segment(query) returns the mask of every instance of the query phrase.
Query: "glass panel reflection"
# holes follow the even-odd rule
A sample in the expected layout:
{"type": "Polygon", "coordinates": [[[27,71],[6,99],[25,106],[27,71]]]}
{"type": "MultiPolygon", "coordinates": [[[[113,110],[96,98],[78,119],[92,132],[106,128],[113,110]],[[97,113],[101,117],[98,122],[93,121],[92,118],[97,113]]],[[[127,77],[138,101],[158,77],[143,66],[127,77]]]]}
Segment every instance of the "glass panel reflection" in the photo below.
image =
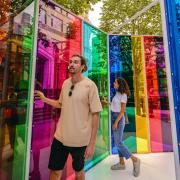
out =
{"type": "Polygon", "coordinates": [[[166,69],[164,57],[164,52],[163,41],[162,37],[146,36],[144,38],[145,59],[145,63],[147,83],[148,102],[149,114],[150,133],[151,151],[154,152],[168,151],[172,151],[172,145],[171,128],[169,110],[169,104],[167,90],[167,84],[166,69]]]}
{"type": "MultiPolygon", "coordinates": [[[[116,77],[122,77],[127,81],[130,88],[131,93],[131,97],[128,100],[126,110],[128,114],[129,124],[126,125],[124,133],[124,142],[131,152],[135,152],[137,151],[136,142],[136,134],[135,113],[134,94],[133,75],[132,65],[133,67],[132,60],[131,36],[124,36],[110,35],[109,38],[109,54],[110,74],[110,97],[112,101],[112,99],[115,93],[113,83],[116,77]]],[[[111,137],[112,145],[112,153],[117,153],[117,150],[114,144],[113,135],[114,134],[111,134],[112,138],[111,137]]]]}
{"type": "MultiPolygon", "coordinates": [[[[180,0],[174,0],[172,1],[164,0],[165,7],[165,11],[167,28],[168,44],[169,52],[170,60],[169,58],[171,71],[172,75],[171,77],[173,92],[174,107],[175,117],[175,121],[177,136],[177,144],[178,150],[177,154],[176,151],[174,148],[175,155],[177,155],[179,160],[180,160],[180,113],[179,109],[180,101],[179,103],[180,97],[180,60],[179,62],[180,56],[180,50],[179,52],[180,46],[180,0]]],[[[178,169],[179,167],[179,162],[177,165],[178,169]]]]}
{"type": "MultiPolygon", "coordinates": [[[[37,57],[36,62],[35,85],[35,89],[43,91],[46,97],[53,99],[58,99],[61,89],[64,80],[68,78],[67,65],[68,67],[69,58],[74,54],[81,54],[81,20],[74,16],[75,15],[68,16],[69,12],[66,12],[66,16],[62,14],[62,8],[49,1],[40,1],[39,18],[38,26],[37,57]]],[[[45,180],[49,180],[49,174],[48,165],[50,149],[51,144],[60,114],[59,110],[55,109],[48,105],[43,103],[40,99],[35,99],[34,102],[33,117],[32,140],[31,148],[32,148],[30,168],[30,176],[32,180],[40,179],[45,180]]],[[[73,174],[71,157],[69,157],[68,161],[64,170],[62,179],[65,179],[69,176],[73,174]]]]}
{"type": "Polygon", "coordinates": [[[32,49],[33,42],[34,22],[33,24],[34,12],[34,3],[26,2],[26,5],[23,5],[24,0],[18,3],[6,4],[9,2],[4,0],[4,4],[0,7],[5,9],[1,11],[0,20],[0,89],[0,98],[1,102],[0,117],[0,179],[6,180],[7,179],[25,179],[26,147],[27,136],[28,130],[28,122],[29,96],[30,83],[31,79],[30,75],[32,62],[31,60],[33,48],[32,49]]]}
{"type": "MultiPolygon", "coordinates": [[[[108,70],[107,49],[107,34],[100,31],[96,29],[90,25],[84,22],[83,27],[83,49],[84,49],[83,53],[86,58],[87,62],[88,70],[85,74],[87,76],[95,82],[98,88],[100,94],[100,98],[102,102],[107,102],[108,100],[108,70]]],[[[108,123],[109,125],[108,116],[108,104],[106,103],[104,104],[103,105],[103,110],[100,115],[100,120],[97,139],[95,148],[95,152],[93,158],[86,162],[85,170],[86,168],[86,170],[91,167],[109,154],[109,128],[108,123]]]]}
{"type": "Polygon", "coordinates": [[[137,152],[140,153],[149,152],[149,134],[148,136],[149,129],[148,122],[147,103],[146,86],[146,82],[144,66],[144,59],[143,44],[143,40],[142,36],[133,36],[131,37],[132,41],[132,55],[133,59],[134,75],[134,86],[135,102],[135,106],[136,112],[135,110],[136,116],[136,130],[137,148],[137,152]]]}

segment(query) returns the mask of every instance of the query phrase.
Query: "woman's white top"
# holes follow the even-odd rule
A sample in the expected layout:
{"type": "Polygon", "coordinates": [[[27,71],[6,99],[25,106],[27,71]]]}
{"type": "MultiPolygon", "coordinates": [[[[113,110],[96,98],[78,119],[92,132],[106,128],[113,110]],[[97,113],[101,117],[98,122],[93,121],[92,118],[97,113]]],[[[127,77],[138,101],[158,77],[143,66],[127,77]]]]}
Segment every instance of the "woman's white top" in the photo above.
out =
{"type": "Polygon", "coordinates": [[[116,92],[116,93],[112,100],[111,105],[111,111],[116,112],[120,112],[121,110],[121,103],[127,103],[127,94],[123,93],[122,95],[120,92],[116,92]]]}

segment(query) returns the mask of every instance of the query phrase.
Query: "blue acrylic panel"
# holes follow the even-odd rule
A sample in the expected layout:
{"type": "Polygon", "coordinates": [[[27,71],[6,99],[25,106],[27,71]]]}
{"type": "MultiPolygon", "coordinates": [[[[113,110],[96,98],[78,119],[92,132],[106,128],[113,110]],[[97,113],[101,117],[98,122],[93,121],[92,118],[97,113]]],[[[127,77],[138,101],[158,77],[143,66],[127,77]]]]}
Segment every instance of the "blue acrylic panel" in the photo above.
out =
{"type": "Polygon", "coordinates": [[[176,123],[177,139],[178,143],[179,159],[180,161],[180,0],[174,0],[168,1],[170,0],[164,0],[165,5],[166,17],[167,28],[168,38],[169,50],[170,58],[170,62],[172,77],[173,94],[174,98],[174,107],[176,123]]]}
{"type": "MultiPolygon", "coordinates": [[[[128,114],[129,124],[126,125],[124,132],[124,142],[131,152],[137,152],[136,132],[135,115],[134,93],[133,76],[133,70],[132,66],[133,66],[132,58],[131,37],[129,36],[124,36],[110,35],[109,38],[109,54],[110,84],[110,99],[112,102],[112,99],[115,94],[115,92],[113,84],[115,80],[117,77],[121,77],[125,79],[128,83],[131,92],[131,96],[128,100],[127,106],[126,107],[126,111],[128,114]]],[[[111,133],[112,154],[113,153],[117,153],[117,148],[115,147],[113,134],[111,133]]]]}

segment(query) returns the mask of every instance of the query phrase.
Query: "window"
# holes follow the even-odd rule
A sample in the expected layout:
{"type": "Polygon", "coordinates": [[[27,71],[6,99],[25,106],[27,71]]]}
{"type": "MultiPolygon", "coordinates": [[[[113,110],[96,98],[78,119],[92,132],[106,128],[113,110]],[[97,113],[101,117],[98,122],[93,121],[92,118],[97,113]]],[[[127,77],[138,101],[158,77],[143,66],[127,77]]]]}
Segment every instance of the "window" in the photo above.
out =
{"type": "Polygon", "coordinates": [[[65,16],[67,16],[68,13],[64,10],[62,8],[62,14],[65,16]]]}
{"type": "Polygon", "coordinates": [[[62,8],[61,10],[61,8],[56,6],[55,9],[57,11],[61,13],[62,8]]]}
{"type": "Polygon", "coordinates": [[[76,19],[75,18],[72,14],[68,13],[67,17],[68,15],[68,19],[69,18],[72,20],[76,19]]]}
{"type": "Polygon", "coordinates": [[[51,27],[53,27],[53,18],[51,18],[51,27]]]}
{"type": "Polygon", "coordinates": [[[63,21],[60,19],[52,15],[51,22],[51,26],[56,29],[61,31],[62,33],[63,31],[63,21]]]}
{"type": "Polygon", "coordinates": [[[44,9],[40,9],[39,21],[44,24],[48,23],[47,22],[47,18],[46,11],[44,9]]]}

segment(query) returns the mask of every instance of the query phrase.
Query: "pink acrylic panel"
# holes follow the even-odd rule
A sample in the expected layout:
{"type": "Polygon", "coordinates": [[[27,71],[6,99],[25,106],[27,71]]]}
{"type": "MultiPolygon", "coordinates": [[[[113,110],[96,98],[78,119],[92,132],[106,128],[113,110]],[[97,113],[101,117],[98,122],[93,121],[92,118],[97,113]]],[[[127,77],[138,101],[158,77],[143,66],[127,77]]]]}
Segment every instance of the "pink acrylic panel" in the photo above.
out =
{"type": "MultiPolygon", "coordinates": [[[[70,57],[74,54],[81,54],[81,32],[82,34],[81,25],[81,20],[63,9],[62,7],[58,6],[51,2],[40,1],[37,44],[36,72],[35,75],[35,89],[43,91],[46,97],[54,99],[58,99],[64,80],[68,78],[68,74],[67,70],[68,64],[70,57]]],[[[51,145],[56,127],[60,114],[60,110],[53,108],[49,105],[45,104],[39,99],[35,99],[34,102],[33,117],[32,138],[31,147],[30,170],[30,179],[35,180],[49,180],[49,174],[48,165],[50,150],[51,145]]],[[[70,156],[64,170],[62,179],[66,179],[68,177],[73,176],[74,173],[71,166],[72,161],[70,156]]]]}

